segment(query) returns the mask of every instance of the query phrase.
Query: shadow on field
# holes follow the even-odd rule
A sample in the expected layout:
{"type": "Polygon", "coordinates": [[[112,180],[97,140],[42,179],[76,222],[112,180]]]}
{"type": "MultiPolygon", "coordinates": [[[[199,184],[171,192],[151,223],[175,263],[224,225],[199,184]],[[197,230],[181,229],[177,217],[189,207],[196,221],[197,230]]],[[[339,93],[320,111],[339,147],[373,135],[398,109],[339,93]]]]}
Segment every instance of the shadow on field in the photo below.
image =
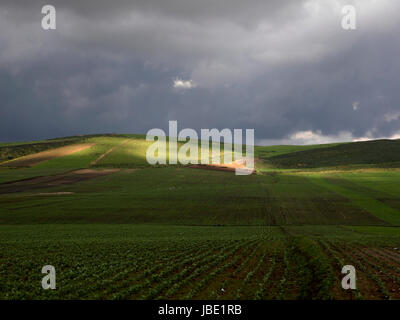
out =
{"type": "Polygon", "coordinates": [[[118,169],[94,170],[86,169],[82,169],[56,175],[36,177],[17,181],[9,182],[4,183],[0,184],[0,194],[4,194],[22,192],[43,188],[54,187],[72,184],[83,181],[111,174],[120,170],[118,169]]]}

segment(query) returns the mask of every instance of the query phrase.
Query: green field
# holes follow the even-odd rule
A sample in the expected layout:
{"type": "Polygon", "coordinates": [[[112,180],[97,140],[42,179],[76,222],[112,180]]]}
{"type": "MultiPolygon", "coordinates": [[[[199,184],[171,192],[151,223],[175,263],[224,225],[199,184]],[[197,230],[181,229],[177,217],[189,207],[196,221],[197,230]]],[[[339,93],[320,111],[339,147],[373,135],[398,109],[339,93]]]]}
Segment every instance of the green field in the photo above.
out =
{"type": "Polygon", "coordinates": [[[379,141],[329,145],[256,147],[256,174],[238,177],[232,172],[193,169],[181,165],[151,166],[146,162],[145,153],[149,144],[141,135],[99,135],[50,140],[41,142],[0,145],[0,153],[9,166],[0,166],[0,299],[383,299],[400,299],[400,162],[399,141],[379,141]],[[91,148],[43,162],[28,168],[11,168],[13,158],[62,146],[53,143],[96,143],[91,148]],[[357,290],[347,292],[341,288],[341,267],[351,264],[357,269],[357,290]],[[53,264],[57,273],[57,290],[41,289],[41,267],[53,264]]]}

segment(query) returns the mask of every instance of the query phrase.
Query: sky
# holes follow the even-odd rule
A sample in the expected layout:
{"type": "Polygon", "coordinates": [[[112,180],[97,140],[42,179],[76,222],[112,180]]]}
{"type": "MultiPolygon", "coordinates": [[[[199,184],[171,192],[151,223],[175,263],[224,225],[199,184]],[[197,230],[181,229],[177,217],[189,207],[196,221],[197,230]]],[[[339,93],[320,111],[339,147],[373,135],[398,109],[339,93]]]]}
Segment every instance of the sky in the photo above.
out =
{"type": "Polygon", "coordinates": [[[307,144],[387,138],[400,138],[400,1],[390,0],[245,0],[81,0],[77,1],[49,0],[1,0],[0,5],[0,141],[27,141],[82,134],[105,133],[144,133],[154,128],[167,129],[169,120],[177,120],[179,129],[254,129],[257,144],[307,144]],[[42,6],[52,4],[56,10],[56,30],[42,29],[42,6]],[[356,30],[345,30],[342,26],[344,5],[353,5],[356,11],[356,30]]]}

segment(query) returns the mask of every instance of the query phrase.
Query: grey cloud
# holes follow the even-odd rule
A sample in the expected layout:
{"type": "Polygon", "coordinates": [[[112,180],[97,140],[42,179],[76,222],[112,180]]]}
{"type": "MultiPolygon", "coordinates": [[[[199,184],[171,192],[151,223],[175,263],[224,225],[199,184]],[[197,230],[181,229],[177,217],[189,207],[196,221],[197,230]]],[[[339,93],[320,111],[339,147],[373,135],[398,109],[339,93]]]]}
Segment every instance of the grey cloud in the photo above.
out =
{"type": "Polygon", "coordinates": [[[385,116],[400,111],[398,40],[400,4],[393,1],[268,1],[210,1],[167,0],[161,1],[51,1],[57,10],[57,31],[43,31],[40,27],[42,1],[3,1],[0,5],[0,95],[2,102],[0,112],[0,140],[33,139],[94,132],[127,132],[144,133],[155,127],[167,128],[168,120],[178,120],[180,128],[255,128],[258,141],[286,141],[297,132],[310,131],[331,137],[363,137],[372,132],[375,137],[390,136],[399,131],[399,119],[387,122],[385,116]],[[359,30],[347,32],[340,28],[341,6],[349,2],[357,6],[359,30]],[[175,78],[195,81],[197,87],[181,92],[172,89],[175,78]],[[354,101],[359,102],[358,111],[353,110],[354,101]]]}

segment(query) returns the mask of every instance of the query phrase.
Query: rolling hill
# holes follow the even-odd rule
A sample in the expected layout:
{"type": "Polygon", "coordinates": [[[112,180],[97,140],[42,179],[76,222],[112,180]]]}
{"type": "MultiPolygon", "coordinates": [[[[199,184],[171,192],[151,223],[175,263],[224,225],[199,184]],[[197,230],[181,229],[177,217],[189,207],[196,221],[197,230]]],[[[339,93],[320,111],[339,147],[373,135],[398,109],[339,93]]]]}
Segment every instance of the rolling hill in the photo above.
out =
{"type": "Polygon", "coordinates": [[[0,145],[3,162],[0,169],[0,299],[309,299],[400,298],[400,254],[395,250],[400,244],[400,190],[399,141],[384,140],[330,145],[256,147],[256,175],[237,176],[231,172],[195,169],[180,165],[151,166],[146,162],[145,153],[149,144],[142,135],[93,135],[18,144],[0,145]],[[341,289],[341,267],[345,264],[355,265],[359,276],[358,290],[349,292],[341,289]],[[57,271],[57,290],[41,290],[41,266],[53,264],[57,271]],[[65,149],[83,144],[90,146],[83,149],[65,149]]]}
{"type": "Polygon", "coordinates": [[[264,158],[271,166],[279,168],[310,168],[333,167],[341,167],[353,165],[365,165],[385,167],[398,167],[400,164],[400,140],[377,140],[370,141],[347,143],[327,146],[321,145],[317,148],[311,147],[304,150],[298,150],[283,153],[264,158]]]}

